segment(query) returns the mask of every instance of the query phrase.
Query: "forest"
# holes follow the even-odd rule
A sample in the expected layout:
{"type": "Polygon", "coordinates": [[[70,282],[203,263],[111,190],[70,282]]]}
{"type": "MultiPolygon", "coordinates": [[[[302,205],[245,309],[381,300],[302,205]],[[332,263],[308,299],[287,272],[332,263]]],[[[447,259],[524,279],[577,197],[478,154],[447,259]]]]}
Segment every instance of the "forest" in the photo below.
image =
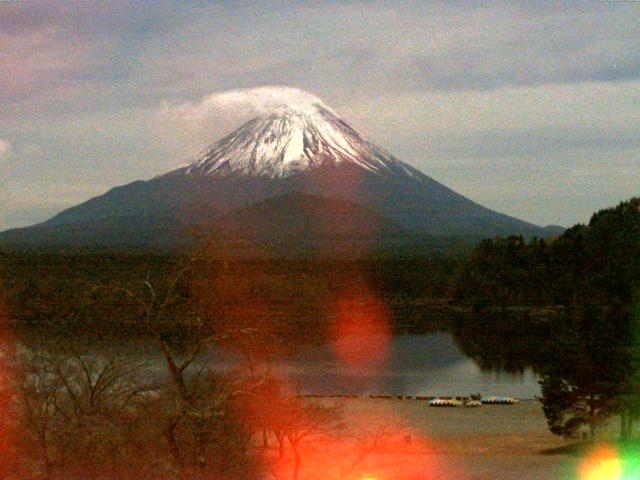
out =
{"type": "Polygon", "coordinates": [[[599,211],[593,215],[588,225],[576,225],[552,241],[537,239],[527,243],[522,237],[485,240],[473,252],[462,269],[453,293],[453,300],[471,305],[482,323],[460,322],[453,328],[471,356],[487,367],[520,368],[525,365],[533,366],[541,376],[542,402],[551,432],[571,437],[582,424],[587,424],[593,437],[601,421],[615,414],[620,416],[620,433],[624,440],[634,435],[633,426],[640,414],[640,380],[638,366],[640,354],[640,199],[634,198],[615,207],[599,211]]]}

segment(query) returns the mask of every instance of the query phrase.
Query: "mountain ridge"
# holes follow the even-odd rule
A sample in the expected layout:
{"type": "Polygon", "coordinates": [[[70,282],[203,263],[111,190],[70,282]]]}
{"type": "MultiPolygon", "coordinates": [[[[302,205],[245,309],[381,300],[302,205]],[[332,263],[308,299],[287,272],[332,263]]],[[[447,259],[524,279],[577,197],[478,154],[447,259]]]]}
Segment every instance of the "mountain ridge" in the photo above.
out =
{"type": "MultiPolygon", "coordinates": [[[[400,230],[410,244],[417,238],[438,237],[459,237],[478,238],[513,234],[544,237],[561,233],[559,229],[541,227],[489,209],[459,194],[395,157],[369,140],[324,105],[314,104],[308,110],[284,109],[249,121],[205,150],[191,162],[150,179],[113,188],[104,194],[72,207],[37,225],[0,232],[0,244],[106,245],[127,243],[134,245],[186,245],[191,227],[208,228],[214,233],[224,219],[232,218],[233,213],[272,198],[283,197],[292,201],[261,204],[259,210],[266,217],[283,214],[283,208],[290,208],[292,217],[302,221],[305,198],[291,194],[313,196],[318,211],[331,218],[328,208],[340,209],[346,202],[353,217],[343,216],[341,221],[358,225],[378,241],[385,235],[397,239],[400,230]],[[378,226],[367,230],[363,222],[365,218],[378,226]]],[[[266,233],[272,226],[249,214],[255,223],[261,223],[266,233]]]]}

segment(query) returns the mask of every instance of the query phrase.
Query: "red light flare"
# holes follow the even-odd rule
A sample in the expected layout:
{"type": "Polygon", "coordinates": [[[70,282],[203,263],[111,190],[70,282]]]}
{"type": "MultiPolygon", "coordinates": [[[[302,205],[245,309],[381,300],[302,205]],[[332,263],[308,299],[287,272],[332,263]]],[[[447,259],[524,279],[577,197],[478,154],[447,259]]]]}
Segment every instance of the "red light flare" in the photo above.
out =
{"type": "Polygon", "coordinates": [[[12,337],[10,333],[10,326],[9,317],[1,300],[2,294],[0,290],[0,478],[5,478],[13,469],[17,455],[17,436],[16,413],[14,394],[14,366],[15,352],[12,337]]]}
{"type": "MultiPolygon", "coordinates": [[[[301,461],[299,478],[307,480],[349,479],[406,480],[451,478],[453,471],[444,464],[441,456],[435,455],[436,448],[421,431],[402,425],[391,403],[376,404],[377,414],[375,419],[366,412],[351,412],[342,418],[349,426],[348,431],[325,434],[315,432],[299,445],[301,461]],[[384,425],[380,431],[372,430],[373,425],[384,425]]],[[[365,378],[375,379],[389,358],[391,334],[389,309],[382,298],[368,287],[365,281],[356,273],[347,281],[343,282],[333,300],[319,296],[317,300],[330,316],[330,340],[335,355],[341,366],[365,378]]],[[[331,239],[349,239],[354,236],[374,238],[383,227],[380,220],[359,210],[348,202],[337,202],[329,209],[301,196],[297,201],[303,212],[300,224],[304,234],[323,239],[331,251],[317,250],[313,252],[335,254],[334,247],[345,246],[331,239]]],[[[238,398],[237,413],[249,430],[256,432],[256,446],[262,443],[261,432],[269,424],[291,421],[287,413],[304,407],[308,400],[296,397],[295,390],[285,377],[272,382],[266,381],[256,386],[247,385],[248,392],[238,398]]],[[[265,294],[264,284],[259,288],[248,288],[250,276],[243,275],[230,281],[229,275],[218,289],[230,289],[237,301],[228,303],[225,310],[230,324],[265,325],[273,315],[265,309],[273,303],[257,301],[265,294]]],[[[269,428],[265,436],[269,447],[260,450],[260,457],[269,478],[290,478],[295,468],[295,458],[287,440],[282,458],[273,432],[269,428]]],[[[362,189],[361,174],[357,170],[335,171],[334,198],[349,198],[354,191],[362,189]]],[[[323,181],[316,186],[309,180],[309,191],[323,192],[323,181]]],[[[364,248],[350,247],[356,255],[369,247],[365,243],[364,248]]],[[[278,305],[278,313],[289,313],[286,305],[278,305]]],[[[273,218],[272,222],[289,221],[285,218],[273,218]]]]}
{"type": "Polygon", "coordinates": [[[317,333],[320,321],[325,320],[329,291],[323,280],[303,272],[281,271],[277,268],[271,269],[270,261],[258,262],[235,260],[227,262],[227,266],[219,271],[197,270],[193,275],[190,288],[205,322],[213,322],[209,326],[219,338],[218,344],[241,356],[245,360],[266,366],[275,359],[278,354],[294,352],[297,347],[295,340],[300,334],[297,329],[308,328],[317,333]]]}
{"type": "Polygon", "coordinates": [[[340,293],[333,306],[332,343],[336,357],[343,366],[365,374],[374,375],[382,368],[389,355],[391,330],[389,324],[389,310],[383,301],[366,287],[363,282],[358,280],[343,284],[340,293]]]}
{"type": "MultiPolygon", "coordinates": [[[[467,477],[460,469],[456,471],[449,466],[438,453],[438,448],[420,432],[406,425],[394,410],[391,403],[376,403],[375,407],[356,412],[347,407],[342,415],[347,427],[330,435],[314,435],[300,445],[299,454],[301,460],[299,478],[307,480],[373,479],[380,480],[394,479],[399,480],[432,480],[467,477]]],[[[273,450],[265,453],[263,460],[275,478],[290,478],[295,466],[295,459],[288,444],[284,456],[278,459],[273,450]]]]}

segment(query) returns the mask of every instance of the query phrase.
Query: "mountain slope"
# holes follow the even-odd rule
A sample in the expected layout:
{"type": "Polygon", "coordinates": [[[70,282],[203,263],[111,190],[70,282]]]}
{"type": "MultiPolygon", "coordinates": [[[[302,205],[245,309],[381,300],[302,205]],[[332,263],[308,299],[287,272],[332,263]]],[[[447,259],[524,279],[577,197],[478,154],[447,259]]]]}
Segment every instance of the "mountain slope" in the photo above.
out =
{"type": "Polygon", "coordinates": [[[381,249],[403,243],[407,236],[404,231],[387,218],[375,212],[348,201],[332,199],[296,192],[292,192],[266,199],[234,211],[220,218],[208,228],[209,235],[231,248],[235,245],[257,245],[278,255],[284,255],[305,253],[319,255],[339,255],[357,254],[373,249],[381,249]]]}
{"type": "Polygon", "coordinates": [[[346,240],[374,241],[380,238],[407,234],[382,215],[353,203],[342,200],[328,199],[318,196],[292,192],[267,199],[242,208],[222,217],[214,223],[221,230],[219,235],[230,238],[251,238],[284,240],[294,238],[309,240],[341,241],[346,240]]]}
{"type": "Polygon", "coordinates": [[[363,136],[324,105],[314,104],[303,110],[284,107],[269,115],[252,120],[208,148],[191,162],[147,181],[139,181],[117,188],[62,212],[42,224],[0,233],[0,243],[15,244],[174,246],[188,244],[191,227],[199,226],[217,233],[220,222],[231,221],[238,236],[243,232],[250,238],[286,238],[294,242],[294,236],[323,234],[316,228],[311,228],[314,219],[321,224],[329,209],[336,209],[332,218],[338,218],[340,209],[347,204],[355,215],[341,219],[343,232],[367,231],[364,224],[368,221],[375,223],[376,238],[398,236],[398,231],[411,242],[416,237],[434,236],[479,238],[500,235],[546,236],[557,233],[486,208],[464,197],[399,160],[363,136]],[[280,222],[270,223],[267,218],[274,215],[274,207],[280,222]],[[311,196],[316,209],[305,210],[311,196]],[[293,227],[306,224],[304,233],[293,227]],[[278,197],[275,203],[259,203],[278,197]],[[245,225],[241,228],[239,218],[245,225]]]}

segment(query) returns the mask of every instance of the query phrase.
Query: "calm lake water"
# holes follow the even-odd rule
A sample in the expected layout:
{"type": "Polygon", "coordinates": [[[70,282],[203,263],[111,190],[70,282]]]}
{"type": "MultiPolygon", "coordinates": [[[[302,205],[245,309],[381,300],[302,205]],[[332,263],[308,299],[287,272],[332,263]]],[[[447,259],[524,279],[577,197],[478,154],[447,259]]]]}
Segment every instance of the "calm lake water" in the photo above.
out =
{"type": "MultiPolygon", "coordinates": [[[[521,398],[533,398],[541,393],[533,370],[527,369],[520,374],[482,371],[475,363],[461,352],[451,335],[447,333],[433,333],[424,335],[398,335],[391,339],[385,358],[378,361],[374,368],[362,368],[346,365],[337,359],[334,346],[328,344],[321,347],[308,347],[296,355],[275,359],[272,368],[274,372],[286,377],[297,385],[301,393],[316,394],[382,394],[401,395],[454,396],[480,393],[484,395],[506,395],[521,398]]],[[[202,361],[220,371],[227,371],[238,368],[242,360],[230,356],[229,352],[217,348],[209,351],[202,361]]],[[[162,359],[156,358],[154,363],[162,359]]]]}
{"type": "Polygon", "coordinates": [[[364,369],[346,366],[337,361],[332,346],[307,350],[296,358],[279,364],[280,370],[299,382],[302,390],[309,393],[378,393],[400,395],[452,396],[479,393],[486,395],[507,395],[522,398],[532,398],[540,393],[537,377],[530,369],[516,375],[504,372],[484,372],[458,349],[451,335],[445,332],[425,335],[400,335],[391,340],[386,360],[373,369],[364,369]]]}

